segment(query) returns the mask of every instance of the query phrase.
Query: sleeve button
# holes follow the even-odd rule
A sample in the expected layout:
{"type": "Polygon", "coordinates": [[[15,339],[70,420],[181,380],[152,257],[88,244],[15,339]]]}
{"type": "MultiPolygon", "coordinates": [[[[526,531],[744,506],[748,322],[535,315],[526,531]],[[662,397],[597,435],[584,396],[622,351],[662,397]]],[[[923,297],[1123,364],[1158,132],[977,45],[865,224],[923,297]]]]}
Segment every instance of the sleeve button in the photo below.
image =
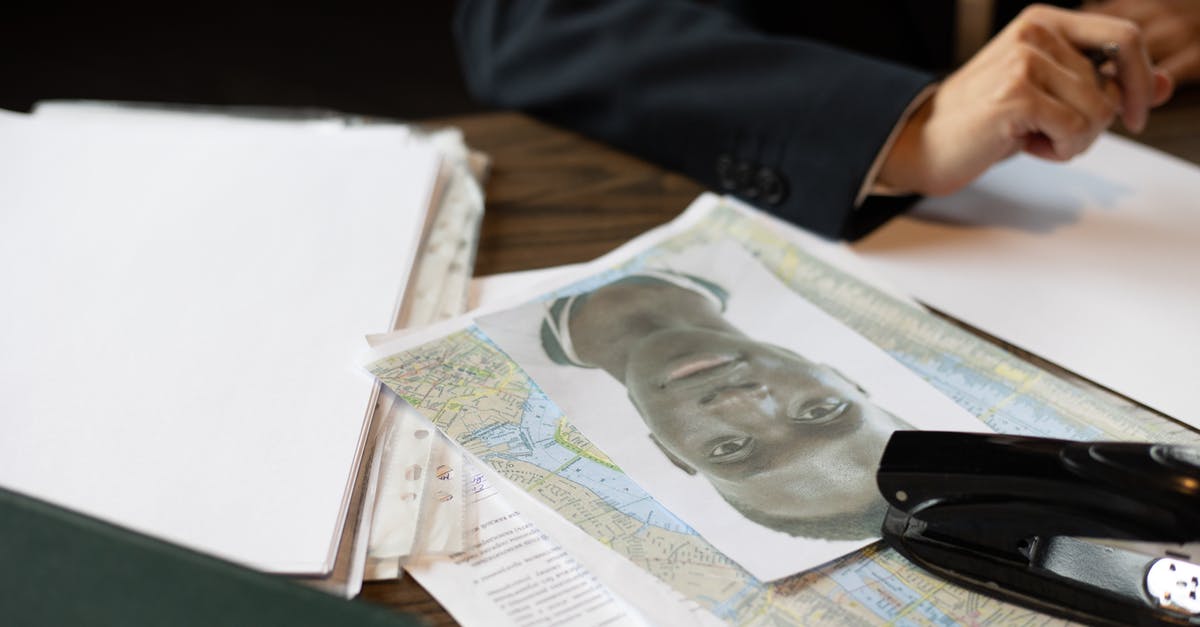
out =
{"type": "Polygon", "coordinates": [[[735,164],[733,175],[733,180],[735,184],[735,189],[740,196],[752,200],[758,198],[761,192],[755,173],[755,165],[746,161],[740,161],[735,164]]]}
{"type": "Polygon", "coordinates": [[[737,180],[734,178],[736,166],[732,157],[727,154],[723,154],[717,157],[715,170],[718,184],[721,190],[727,192],[731,192],[737,189],[737,180]]]}
{"type": "Polygon", "coordinates": [[[762,201],[769,205],[775,206],[780,204],[787,198],[787,186],[784,180],[775,169],[763,167],[755,174],[756,186],[761,193],[761,197],[762,201]]]}

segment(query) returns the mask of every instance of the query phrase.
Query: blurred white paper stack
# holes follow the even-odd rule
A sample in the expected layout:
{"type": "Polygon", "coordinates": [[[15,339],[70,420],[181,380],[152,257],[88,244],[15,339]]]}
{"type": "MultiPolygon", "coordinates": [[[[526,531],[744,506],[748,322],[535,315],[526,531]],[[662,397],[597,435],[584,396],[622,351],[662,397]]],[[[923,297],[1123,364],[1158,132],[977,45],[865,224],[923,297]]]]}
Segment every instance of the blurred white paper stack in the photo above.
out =
{"type": "Polygon", "coordinates": [[[0,112],[0,287],[5,296],[0,333],[0,485],[261,570],[294,575],[349,596],[360,588],[373,498],[372,465],[382,463],[369,436],[378,385],[357,366],[364,335],[387,331],[420,312],[462,308],[482,209],[481,197],[468,168],[473,159],[455,129],[424,134],[402,124],[370,123],[338,116],[279,118],[272,112],[187,111],[87,102],[53,102],[29,115],[0,112]],[[271,365],[291,363],[288,373],[271,365]]]}

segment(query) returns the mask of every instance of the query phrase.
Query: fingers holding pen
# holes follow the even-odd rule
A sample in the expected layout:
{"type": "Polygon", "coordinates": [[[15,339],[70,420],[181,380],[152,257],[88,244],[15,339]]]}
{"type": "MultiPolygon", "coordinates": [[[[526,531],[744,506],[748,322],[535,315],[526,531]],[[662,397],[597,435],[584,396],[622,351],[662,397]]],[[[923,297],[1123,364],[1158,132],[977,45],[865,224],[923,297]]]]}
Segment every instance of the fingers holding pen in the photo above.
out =
{"type": "Polygon", "coordinates": [[[1179,83],[1200,81],[1200,0],[1104,0],[1085,5],[1085,11],[1126,19],[1139,25],[1152,60],[1171,81],[1179,83]]]}
{"type": "Polygon", "coordinates": [[[1132,21],[1036,5],[1024,12],[970,60],[944,80],[905,123],[882,163],[878,180],[893,187],[937,196],[958,190],[995,163],[1021,150],[1041,157],[1062,161],[1081,153],[1119,116],[1131,131],[1144,128],[1149,108],[1168,98],[1171,87],[1169,79],[1151,65],[1140,30],[1132,21]],[[1098,69],[1088,52],[1103,50],[1109,58],[1098,69]]]}
{"type": "Polygon", "coordinates": [[[1100,76],[1090,60],[1067,43],[1061,35],[1036,23],[1030,23],[1015,34],[1022,44],[1014,47],[1015,65],[1019,74],[1014,84],[1027,92],[1014,101],[1025,109],[1018,112],[1018,119],[1032,126],[1026,132],[1042,132],[1051,139],[1052,151],[1032,150],[1035,154],[1049,158],[1067,159],[1085,150],[1103,130],[1110,126],[1119,110],[1122,95],[1115,84],[1100,76]]]}
{"type": "Polygon", "coordinates": [[[1112,60],[1115,66],[1114,79],[1120,87],[1122,120],[1126,127],[1137,133],[1144,128],[1150,108],[1169,97],[1169,81],[1153,67],[1142,31],[1135,22],[1107,15],[1083,13],[1036,5],[1024,11],[1008,28],[1019,28],[1030,22],[1039,24],[1060,34],[1072,46],[1078,50],[1110,50],[1116,55],[1112,60]]]}

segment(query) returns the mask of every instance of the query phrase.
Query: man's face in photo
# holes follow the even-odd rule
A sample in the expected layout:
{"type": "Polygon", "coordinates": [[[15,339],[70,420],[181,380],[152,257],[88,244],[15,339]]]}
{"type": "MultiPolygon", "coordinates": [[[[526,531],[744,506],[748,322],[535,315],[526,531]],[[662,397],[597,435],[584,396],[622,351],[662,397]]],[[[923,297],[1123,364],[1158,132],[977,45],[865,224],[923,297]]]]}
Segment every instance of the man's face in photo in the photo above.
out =
{"type": "Polygon", "coordinates": [[[873,477],[887,439],[894,429],[908,426],[870,402],[862,390],[829,367],[812,362],[777,346],[758,342],[737,333],[699,328],[666,329],[643,338],[631,351],[624,378],[629,394],[660,444],[704,475],[726,497],[777,518],[808,518],[834,516],[866,510],[878,501],[873,477]]]}

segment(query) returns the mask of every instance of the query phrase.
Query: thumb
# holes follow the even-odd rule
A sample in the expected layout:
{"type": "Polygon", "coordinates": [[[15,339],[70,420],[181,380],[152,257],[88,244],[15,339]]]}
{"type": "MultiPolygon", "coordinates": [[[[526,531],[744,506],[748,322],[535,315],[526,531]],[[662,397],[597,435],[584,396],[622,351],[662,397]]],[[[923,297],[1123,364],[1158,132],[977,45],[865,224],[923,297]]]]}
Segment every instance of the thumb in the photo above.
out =
{"type": "Polygon", "coordinates": [[[1151,106],[1156,107],[1163,104],[1169,100],[1173,94],[1174,88],[1174,81],[1169,74],[1160,69],[1155,69],[1153,76],[1153,94],[1151,102],[1151,106]]]}

